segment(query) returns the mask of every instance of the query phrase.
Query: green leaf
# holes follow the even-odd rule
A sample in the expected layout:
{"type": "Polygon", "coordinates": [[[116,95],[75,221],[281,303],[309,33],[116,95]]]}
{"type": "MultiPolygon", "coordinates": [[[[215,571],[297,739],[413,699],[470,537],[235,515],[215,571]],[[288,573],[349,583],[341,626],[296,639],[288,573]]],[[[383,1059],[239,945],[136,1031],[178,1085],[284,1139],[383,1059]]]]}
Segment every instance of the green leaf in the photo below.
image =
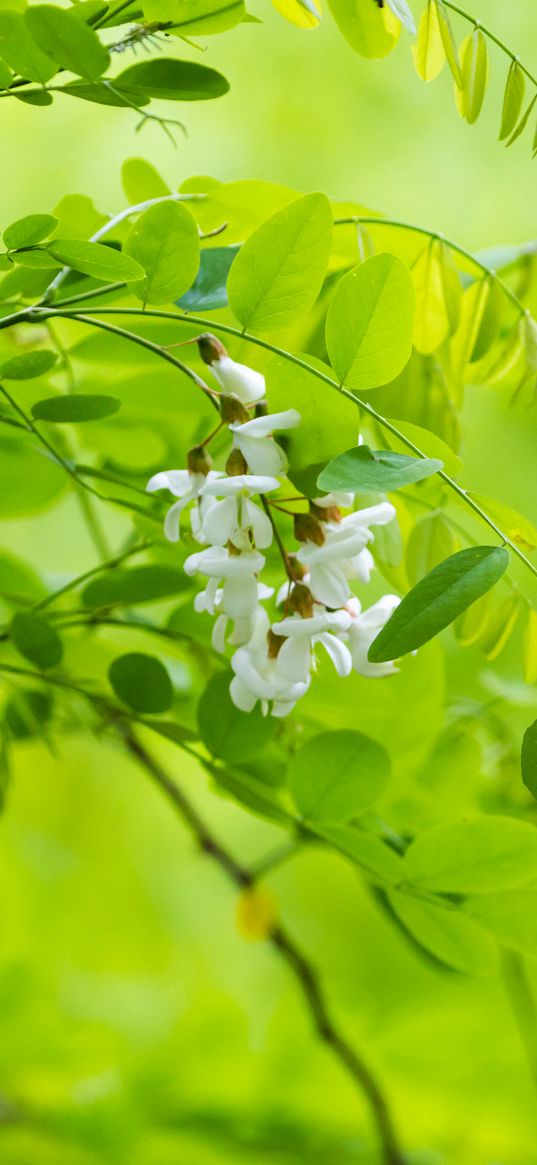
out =
{"type": "Polygon", "coordinates": [[[403,926],[415,940],[436,958],[449,967],[464,973],[478,975],[495,969],[498,954],[490,940],[472,920],[460,911],[450,911],[437,905],[417,901],[396,892],[388,892],[389,903],[403,926]]]}
{"type": "Polygon", "coordinates": [[[537,549],[537,527],[529,520],[510,507],[483,494],[468,491],[468,496],[479,504],[493,521],[498,525],[510,539],[518,545],[526,549],[533,550],[537,549]]]}
{"type": "Polygon", "coordinates": [[[73,194],[62,197],[53,212],[59,219],[58,236],[73,239],[88,239],[107,221],[107,217],[97,211],[91,199],[83,194],[73,194]]]}
{"type": "Polygon", "coordinates": [[[513,59],[509,69],[505,88],[499,139],[501,141],[510,136],[517,125],[523,103],[525,91],[525,76],[518,62],[513,59]]]}
{"type": "Polygon", "coordinates": [[[326,324],[326,342],[331,365],[335,370],[341,384],[356,390],[372,388],[385,384],[396,377],[407,363],[411,354],[415,295],[409,271],[400,259],[390,254],[382,254],[371,257],[341,279],[329,307],[326,324]]]}
{"type": "Polygon", "coordinates": [[[403,860],[402,877],[405,883],[425,891],[461,894],[487,894],[521,886],[535,878],[537,866],[537,828],[519,820],[503,816],[486,816],[477,814],[456,822],[438,825],[420,834],[410,845],[403,860]]]}
{"type": "Polygon", "coordinates": [[[31,34],[46,54],[58,63],[61,67],[90,80],[95,81],[107,70],[110,55],[94,31],[85,23],[77,18],[72,11],[48,4],[40,4],[29,8],[25,15],[25,19],[31,34]]]}
{"type": "Polygon", "coordinates": [[[118,84],[119,79],[115,78],[113,83],[114,89],[110,88],[103,82],[94,84],[81,80],[76,80],[60,87],[60,92],[70,96],[106,106],[126,108],[131,107],[133,103],[137,106],[147,106],[150,102],[150,96],[137,89],[118,84]]]}
{"type": "Polygon", "coordinates": [[[134,205],[149,199],[167,196],[171,193],[170,189],[153,166],[143,158],[137,157],[129,157],[123,164],[121,170],[121,181],[129,205],[134,205]]]}
{"type": "Polygon", "coordinates": [[[43,735],[43,728],[51,717],[53,702],[50,692],[29,689],[19,691],[7,700],[4,710],[5,724],[11,737],[16,740],[29,739],[33,737],[43,735]]]}
{"type": "Polygon", "coordinates": [[[395,885],[401,880],[401,858],[395,851],[377,837],[352,826],[342,825],[327,825],[314,821],[309,827],[313,833],[357,865],[375,882],[395,885]]]}
{"type": "Polygon", "coordinates": [[[57,218],[48,214],[32,214],[17,220],[5,229],[3,236],[3,240],[7,248],[11,250],[23,247],[34,246],[49,236],[58,224],[57,218]]]}
{"type": "Polygon", "coordinates": [[[340,490],[358,492],[390,492],[422,480],[438,472],[443,466],[443,462],[439,460],[412,457],[389,451],[372,451],[367,445],[360,445],[346,451],[331,461],[318,477],[318,486],[325,491],[340,490]]]}
{"type": "Polygon", "coordinates": [[[387,25],[384,12],[371,0],[329,0],[329,7],[340,30],[351,47],[360,55],[367,58],[382,58],[392,51],[397,41],[400,30],[400,23],[393,32],[387,25]]]}
{"type": "Polygon", "coordinates": [[[156,657],[142,653],[133,652],[117,657],[110,666],[108,673],[109,681],[116,696],[136,712],[154,714],[165,712],[170,708],[173,698],[173,690],[171,680],[165,667],[156,657]]]}
{"type": "Polygon", "coordinates": [[[190,61],[183,61],[171,58],[160,58],[142,62],[131,65],[114,79],[114,87],[132,92],[145,94],[150,98],[159,98],[167,100],[187,101],[210,100],[223,95],[229,91],[229,84],[221,74],[210,68],[190,61]]]}
{"type": "Polygon", "coordinates": [[[396,659],[420,647],[452,622],[477,599],[491,588],[503,574],[509,565],[509,553],[504,547],[479,546],[460,551],[437,566],[406,595],[369,649],[368,657],[371,662],[381,662],[396,659]]]}
{"type": "Polygon", "coordinates": [[[147,21],[171,22],[173,26],[173,34],[187,37],[213,34],[225,31],[235,26],[243,20],[245,13],[245,6],[243,0],[144,0],[144,14],[147,21]]]}
{"type": "Polygon", "coordinates": [[[437,15],[440,33],[449,67],[456,85],[460,91],[463,87],[463,79],[457,47],[448,11],[445,6],[442,0],[435,0],[435,4],[437,15]]]}
{"type": "Polygon", "coordinates": [[[130,289],[145,303],[156,304],[171,303],[192,285],[198,271],[200,247],[198,230],[191,212],[181,203],[170,201],[155,204],[145,211],[131,229],[125,243],[124,253],[132,258],[145,273],[145,277],[130,284],[130,289]]]}
{"type": "Polygon", "coordinates": [[[46,668],[55,666],[61,661],[63,653],[62,642],[56,630],[44,619],[39,615],[28,612],[19,612],[12,618],[9,631],[11,639],[18,651],[28,660],[37,667],[46,668]]]}
{"type": "Polygon", "coordinates": [[[228,692],[232,676],[228,671],[218,673],[212,677],[201,697],[198,706],[198,721],[201,739],[213,756],[235,765],[239,765],[256,757],[270,742],[274,737],[277,725],[273,718],[263,716],[258,704],[251,713],[245,714],[235,707],[228,692]]]}
{"type": "Polygon", "coordinates": [[[288,773],[288,782],[291,793],[303,819],[307,822],[318,822],[322,824],[344,824],[364,811],[380,797],[389,778],[390,764],[387,753],[376,741],[358,732],[346,730],[321,734],[312,738],[291,757],[288,773]]]}
{"type": "MultiPolygon", "coordinates": [[[[290,464],[288,475],[295,487],[313,499],[318,494],[317,479],[326,462],[326,458],[342,452],[350,439],[359,440],[359,410],[352,401],[341,395],[337,394],[310,372],[282,358],[275,358],[269,365],[266,373],[267,399],[270,412],[278,412],[294,406],[301,414],[301,425],[285,434],[285,445],[290,464]]],[[[303,358],[313,366],[330,375],[331,369],[308,355],[303,358]]]]}
{"type": "Polygon", "coordinates": [[[82,591],[82,601],[85,607],[92,609],[99,609],[118,605],[133,606],[148,602],[154,602],[165,598],[172,597],[185,590],[189,585],[183,571],[175,567],[149,564],[130,568],[118,568],[102,574],[90,581],[82,591]]]}
{"type": "Polygon", "coordinates": [[[477,28],[466,38],[461,47],[462,72],[463,84],[462,90],[456,89],[456,97],[459,110],[462,116],[471,124],[476,122],[481,111],[488,81],[488,52],[486,39],[481,29],[477,28]]]}
{"type": "Polygon", "coordinates": [[[0,551],[0,598],[3,602],[17,606],[27,600],[31,603],[43,598],[46,592],[43,583],[31,566],[21,559],[5,551],[0,551]]]}
{"type": "Polygon", "coordinates": [[[506,145],[508,147],[515,143],[524,131],[537,101],[537,94],[530,100],[524,113],[507,142],[506,145]]]}
{"type": "Polygon", "coordinates": [[[35,440],[19,439],[6,434],[0,437],[0,514],[4,517],[14,517],[41,512],[49,508],[64,493],[67,486],[67,475],[59,465],[50,458],[43,455],[41,449],[36,447],[35,440]]]}
{"type": "Polygon", "coordinates": [[[430,354],[440,347],[449,334],[451,323],[446,294],[446,274],[440,251],[432,241],[421,252],[412,268],[412,276],[416,297],[416,307],[413,338],[415,349],[424,354],[430,354]]]}
{"type": "Polygon", "coordinates": [[[42,107],[51,105],[53,101],[52,93],[44,89],[34,91],[30,90],[25,92],[23,88],[19,91],[14,90],[14,95],[16,99],[26,104],[33,106],[42,107]]]}
{"type": "Polygon", "coordinates": [[[24,14],[3,7],[0,11],[0,56],[16,73],[28,80],[45,84],[58,70],[58,64],[40,48],[32,36],[24,14]]]}
{"type": "Polygon", "coordinates": [[[419,23],[417,44],[411,48],[417,74],[426,82],[430,82],[438,76],[444,65],[446,58],[446,54],[439,21],[438,11],[435,0],[427,0],[427,5],[423,12],[419,23]]]}
{"type": "Polygon", "coordinates": [[[213,247],[202,250],[200,256],[200,267],[195,280],[190,289],[181,296],[176,304],[186,311],[213,311],[228,305],[227,287],[226,286],[230,268],[240,248],[239,243],[223,247],[213,247]]]}
{"type": "Polygon", "coordinates": [[[12,357],[0,364],[0,378],[16,380],[25,380],[40,377],[50,370],[57,363],[57,355],[50,349],[37,349],[36,350],[12,357]]]}
{"type": "Polygon", "coordinates": [[[77,271],[105,281],[129,281],[143,279],[144,272],[139,263],[129,255],[103,244],[83,241],[78,239],[54,239],[48,246],[49,253],[61,263],[77,271]]]}
{"type": "Polygon", "coordinates": [[[441,562],[457,550],[457,540],[449,523],[441,512],[437,512],[420,519],[411,529],[406,548],[406,564],[409,581],[414,584],[441,562]]]}
{"type": "Polygon", "coordinates": [[[264,331],[287,327],[308,313],[313,306],[320,292],[330,253],[332,230],[332,214],[328,200],[324,194],[310,194],[295,200],[275,214],[254,231],[241,248],[231,268],[227,285],[229,303],[236,317],[244,327],[264,331]]]}
{"type": "Polygon", "coordinates": [[[506,890],[498,893],[469,897],[464,904],[465,913],[484,927],[503,945],[535,958],[537,957],[537,887],[533,885],[526,889],[521,887],[515,891],[506,890]]]}
{"type": "Polygon", "coordinates": [[[92,394],[77,394],[61,395],[41,400],[32,405],[32,415],[35,419],[58,423],[77,423],[100,419],[113,414],[121,408],[121,401],[108,395],[92,394]]]}
{"type": "Polygon", "coordinates": [[[523,738],[521,757],[522,776],[524,783],[531,793],[534,798],[537,799],[537,720],[526,731],[523,738]]]}

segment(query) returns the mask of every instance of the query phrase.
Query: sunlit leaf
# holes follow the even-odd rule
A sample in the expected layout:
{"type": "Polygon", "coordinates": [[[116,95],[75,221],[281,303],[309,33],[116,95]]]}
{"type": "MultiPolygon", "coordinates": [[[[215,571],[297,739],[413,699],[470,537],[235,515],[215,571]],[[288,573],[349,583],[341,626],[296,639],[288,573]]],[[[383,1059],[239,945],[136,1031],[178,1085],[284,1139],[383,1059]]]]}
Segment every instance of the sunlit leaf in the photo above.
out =
{"type": "Polygon", "coordinates": [[[389,777],[390,768],[388,755],[377,742],[360,733],[350,730],[320,734],[309,741],[292,756],[288,773],[288,784],[294,800],[304,820],[324,824],[343,824],[363,812],[381,796],[389,777]]]}
{"type": "Polygon", "coordinates": [[[0,378],[16,380],[24,380],[39,377],[49,371],[57,363],[57,354],[50,349],[37,349],[9,358],[0,365],[0,378]]]}
{"type": "Polygon", "coordinates": [[[416,941],[436,958],[449,967],[464,973],[478,975],[496,969],[497,955],[494,945],[475,922],[460,911],[449,910],[431,903],[421,902],[403,894],[388,892],[390,904],[400,921],[416,941]]]}
{"type": "Polygon", "coordinates": [[[500,132],[499,137],[500,141],[510,136],[517,125],[523,103],[525,91],[525,76],[517,60],[512,60],[509,70],[504,95],[500,132]]]}
{"type": "Polygon", "coordinates": [[[425,82],[431,81],[437,77],[443,68],[446,58],[446,54],[439,21],[438,12],[435,0],[427,0],[427,5],[423,12],[419,23],[417,43],[412,48],[412,53],[417,73],[425,82]]]}
{"type": "Polygon", "coordinates": [[[482,107],[488,81],[488,52],[486,38],[480,28],[475,28],[473,32],[466,38],[461,47],[461,55],[463,86],[461,91],[456,87],[456,97],[459,110],[462,116],[471,124],[477,121],[482,107]]]}
{"type": "Polygon", "coordinates": [[[157,304],[173,302],[192,285],[199,268],[199,238],[197,226],[189,210],[181,203],[171,201],[158,203],[146,209],[131,229],[126,241],[124,251],[145,273],[145,277],[130,284],[130,288],[144,303],[157,304]]]}
{"type": "Polygon", "coordinates": [[[54,216],[46,214],[32,214],[17,220],[8,227],[3,234],[3,241],[8,249],[15,249],[23,247],[35,246],[50,235],[58,224],[58,220],[54,216]]]}
{"type": "Polygon", "coordinates": [[[103,244],[83,241],[78,239],[69,240],[57,238],[47,245],[49,253],[61,263],[85,274],[108,281],[123,281],[136,280],[143,277],[143,269],[137,261],[129,255],[103,244]]]}
{"type": "Polygon", "coordinates": [[[457,87],[461,90],[463,87],[463,79],[457,46],[452,27],[449,14],[442,0],[435,0],[435,5],[440,33],[449,67],[457,87]]]}
{"type": "Polygon", "coordinates": [[[392,19],[388,24],[385,11],[371,0],[329,0],[329,6],[336,22],[346,40],[359,55],[369,58],[380,58],[386,56],[394,47],[401,29],[400,21],[392,19]]]}
{"type": "MultiPolygon", "coordinates": [[[[0,8],[0,55],[9,66],[19,75],[31,81],[46,83],[58,70],[58,62],[43,51],[32,35],[24,14],[8,8],[0,8]]],[[[46,103],[51,101],[51,96],[45,93],[46,103]]]]}
{"type": "Polygon", "coordinates": [[[341,383],[350,389],[361,390],[385,384],[399,374],[411,355],[415,298],[413,286],[408,269],[395,255],[381,254],[372,257],[344,276],[339,283],[330,305],[326,323],[326,340],[330,361],[341,383]]]}
{"type": "Polygon", "coordinates": [[[436,892],[468,894],[474,893],[487,894],[523,885],[535,878],[537,858],[537,828],[522,821],[503,816],[488,816],[476,814],[460,821],[438,825],[420,834],[410,845],[403,860],[403,880],[420,889],[436,892]]]}
{"type": "Polygon", "coordinates": [[[50,4],[40,4],[28,8],[25,18],[31,34],[47,55],[57,62],[59,66],[85,78],[95,81],[106,71],[109,63],[109,53],[93,30],[85,23],[77,19],[73,12],[50,4]]]}

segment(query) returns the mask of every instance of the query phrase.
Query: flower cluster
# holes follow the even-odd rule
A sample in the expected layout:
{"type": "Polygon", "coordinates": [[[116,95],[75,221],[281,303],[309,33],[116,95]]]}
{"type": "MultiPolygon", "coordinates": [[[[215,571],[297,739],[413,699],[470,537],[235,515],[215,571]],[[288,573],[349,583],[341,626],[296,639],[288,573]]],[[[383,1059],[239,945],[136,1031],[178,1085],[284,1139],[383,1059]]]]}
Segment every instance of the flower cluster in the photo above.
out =
{"type": "Polygon", "coordinates": [[[264,403],[265,381],[260,373],[234,361],[216,338],[207,333],[197,339],[200,356],[209,367],[220,389],[215,401],[221,418],[217,431],[189,452],[187,469],[156,473],[147,484],[148,491],[168,490],[176,499],[165,517],[164,530],[169,541],[179,540],[181,511],[189,507],[192,538],[203,548],[187,557],[184,568],[188,575],[201,575],[207,582],[194,601],[196,611],[215,615],[212,642],[218,653],[232,647],[230,696],[237,707],[248,713],[260,702],[263,712],[284,717],[307,691],[317,664],[317,647],[321,644],[340,676],[348,676],[353,669],[365,677],[386,676],[397,670],[393,662],[374,664],[368,661],[369,647],[399,602],[395,595],[386,595],[365,611],[349,586],[353,580],[368,583],[374,563],[368,544],[373,540],[372,528],[392,522],[396,512],[388,501],[355,511],[352,493],[333,493],[312,500],[293,498],[302,508],[300,512],[288,511],[275,495],[287,470],[287,457],[273,435],[299,426],[301,417],[295,409],[269,414],[264,403]],[[277,593],[260,579],[272,541],[277,543],[287,578],[277,593]],[[206,445],[225,426],[232,444],[223,471],[214,471],[206,445]],[[287,552],[276,524],[276,514],[283,510],[292,517],[296,549],[287,552]],[[277,615],[271,618],[265,604],[271,598],[277,615]]]}

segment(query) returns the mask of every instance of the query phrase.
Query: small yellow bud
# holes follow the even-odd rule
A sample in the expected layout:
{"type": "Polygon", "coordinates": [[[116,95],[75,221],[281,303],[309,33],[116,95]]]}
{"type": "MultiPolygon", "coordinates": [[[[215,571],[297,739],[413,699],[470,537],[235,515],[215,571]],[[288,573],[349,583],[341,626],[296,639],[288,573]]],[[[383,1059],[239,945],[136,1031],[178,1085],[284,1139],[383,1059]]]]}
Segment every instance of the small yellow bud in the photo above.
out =
{"type": "Polygon", "coordinates": [[[202,474],[206,477],[212,467],[212,459],[204,446],[200,445],[192,447],[188,452],[187,457],[187,466],[190,473],[202,474]]]}
{"type": "Polygon", "coordinates": [[[325,540],[325,535],[321,523],[312,514],[295,514],[294,521],[294,533],[297,540],[301,542],[312,542],[319,546],[324,544],[325,540]]]}
{"type": "Polygon", "coordinates": [[[240,893],[236,909],[236,923],[239,934],[244,938],[250,941],[262,941],[267,939],[275,928],[278,915],[277,904],[273,895],[262,886],[253,886],[245,889],[240,893]]]}
{"type": "Polygon", "coordinates": [[[220,414],[223,422],[227,424],[236,423],[242,424],[248,421],[250,418],[248,411],[238,396],[233,393],[222,393],[219,398],[220,404],[220,414]]]}

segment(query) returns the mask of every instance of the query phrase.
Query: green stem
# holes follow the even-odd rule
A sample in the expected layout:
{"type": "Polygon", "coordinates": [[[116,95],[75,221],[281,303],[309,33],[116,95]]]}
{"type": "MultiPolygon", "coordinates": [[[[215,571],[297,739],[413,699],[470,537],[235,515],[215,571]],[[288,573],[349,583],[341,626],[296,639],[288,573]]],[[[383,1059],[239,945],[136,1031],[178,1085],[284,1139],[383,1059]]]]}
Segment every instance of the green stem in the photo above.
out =
{"type": "Polygon", "coordinates": [[[499,47],[502,52],[509,57],[512,61],[516,61],[521,70],[532,83],[537,87],[537,79],[521,61],[517,54],[512,51],[501,39],[479,20],[450,0],[443,0],[445,7],[453,11],[473,26],[479,28],[487,38],[499,47]]]}
{"type": "MultiPolygon", "coordinates": [[[[123,315],[139,315],[170,319],[234,336],[264,349],[284,359],[312,375],[354,403],[394,437],[421,459],[427,459],[427,455],[392,423],[364,400],[303,359],[267,341],[231,326],[189,313],[175,313],[162,310],[146,310],[131,308],[100,309],[100,313],[123,315]]],[[[453,478],[441,469],[437,475],[467,505],[524,564],[533,575],[537,577],[537,568],[522,551],[453,478]]],[[[87,324],[102,327],[103,322],[73,311],[67,312],[46,309],[47,313],[78,319],[87,324]]],[[[111,329],[146,346],[149,342],[121,329],[111,329]]],[[[152,349],[168,358],[170,354],[156,345],[151,345],[152,349]]],[[[109,331],[111,325],[104,325],[109,331]]],[[[195,375],[189,370],[191,377],[195,375]]]]}

